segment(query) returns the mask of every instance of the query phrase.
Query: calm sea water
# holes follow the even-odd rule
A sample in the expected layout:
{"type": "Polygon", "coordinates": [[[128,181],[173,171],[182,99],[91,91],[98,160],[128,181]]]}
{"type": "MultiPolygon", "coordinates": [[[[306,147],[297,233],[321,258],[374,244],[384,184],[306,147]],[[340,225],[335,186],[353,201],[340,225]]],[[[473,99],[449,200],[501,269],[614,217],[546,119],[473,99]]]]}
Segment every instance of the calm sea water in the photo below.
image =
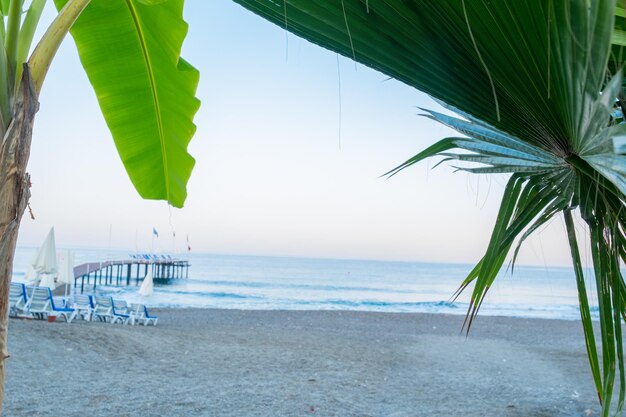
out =
{"type": "MultiPolygon", "coordinates": [[[[180,256],[191,263],[189,278],[165,282],[155,281],[155,295],[146,298],[138,296],[136,286],[117,288],[99,287],[99,293],[112,294],[116,297],[157,307],[198,307],[252,309],[326,310],[358,310],[392,312],[422,312],[456,314],[466,314],[470,292],[468,291],[453,303],[448,301],[473,265],[350,260],[313,259],[202,254],[192,253],[180,256]]],[[[497,279],[481,309],[481,314],[523,317],[534,317],[579,320],[578,302],[573,270],[568,268],[516,266],[514,274],[504,273],[497,279]]],[[[129,258],[129,252],[77,249],[75,253],[75,264],[129,258]]],[[[36,248],[18,248],[14,264],[14,280],[22,281],[27,266],[35,252],[36,248]]]]}

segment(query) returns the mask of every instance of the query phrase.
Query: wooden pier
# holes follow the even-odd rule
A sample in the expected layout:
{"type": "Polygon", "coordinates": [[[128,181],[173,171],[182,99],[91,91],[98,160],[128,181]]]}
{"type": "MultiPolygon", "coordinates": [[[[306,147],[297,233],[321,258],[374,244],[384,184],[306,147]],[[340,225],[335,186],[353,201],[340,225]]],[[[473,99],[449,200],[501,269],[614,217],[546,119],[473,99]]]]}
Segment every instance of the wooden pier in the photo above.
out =
{"type": "Polygon", "coordinates": [[[80,288],[80,292],[83,293],[85,288],[94,291],[97,285],[122,286],[139,285],[146,275],[149,269],[152,268],[153,280],[166,279],[177,279],[188,278],[189,269],[190,265],[188,261],[176,259],[161,260],[129,259],[130,260],[95,262],[82,264],[74,267],[74,288],[80,288]]]}

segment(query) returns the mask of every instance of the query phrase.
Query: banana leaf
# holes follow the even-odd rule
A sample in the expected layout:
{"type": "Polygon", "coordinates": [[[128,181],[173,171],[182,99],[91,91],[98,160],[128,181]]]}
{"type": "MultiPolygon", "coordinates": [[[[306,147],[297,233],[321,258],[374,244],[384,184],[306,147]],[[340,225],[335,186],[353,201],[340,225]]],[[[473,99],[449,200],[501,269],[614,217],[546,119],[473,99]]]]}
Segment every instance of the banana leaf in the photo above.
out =
{"type": "MultiPolygon", "coordinates": [[[[187,32],[187,24],[182,20],[183,0],[154,1],[124,0],[92,0],[73,25],[71,33],[76,43],[80,58],[95,92],[103,114],[123,163],[133,184],[141,196],[148,199],[164,199],[177,208],[183,206],[186,196],[186,185],[195,162],[186,149],[196,129],[192,119],[199,107],[195,94],[199,78],[199,72],[180,56],[181,46],[187,32]]],[[[58,9],[62,7],[68,0],[54,0],[58,9]]]]}

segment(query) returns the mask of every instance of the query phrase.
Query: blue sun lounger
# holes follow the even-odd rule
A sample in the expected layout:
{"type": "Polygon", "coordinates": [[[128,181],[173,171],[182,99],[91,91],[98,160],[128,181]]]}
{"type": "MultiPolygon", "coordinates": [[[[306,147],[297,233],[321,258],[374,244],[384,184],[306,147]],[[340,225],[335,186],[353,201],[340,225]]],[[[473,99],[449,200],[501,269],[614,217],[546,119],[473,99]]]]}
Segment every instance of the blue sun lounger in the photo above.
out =
{"type": "Polygon", "coordinates": [[[146,326],[152,323],[155,327],[158,320],[158,316],[150,315],[146,306],[142,304],[132,304],[130,313],[132,318],[131,319],[131,324],[143,324],[146,326]]]}
{"type": "Polygon", "coordinates": [[[50,288],[44,287],[33,287],[31,297],[28,304],[28,312],[37,318],[44,318],[50,316],[64,317],[68,324],[73,319],[72,314],[74,310],[73,308],[56,306],[50,288]]]}
{"type": "Polygon", "coordinates": [[[21,283],[16,283],[12,282],[10,285],[10,291],[9,314],[15,316],[26,311],[28,303],[28,297],[26,292],[26,288],[25,284],[21,283]]]}
{"type": "Polygon", "coordinates": [[[77,316],[84,318],[82,319],[91,322],[95,307],[92,296],[85,294],[74,295],[73,300],[71,306],[74,310],[72,319],[77,316]]]}
{"type": "Polygon", "coordinates": [[[112,319],[113,314],[112,311],[113,307],[112,302],[112,297],[107,297],[95,296],[95,305],[93,313],[93,319],[95,320],[96,318],[102,321],[107,322],[112,319]]]}
{"type": "Polygon", "coordinates": [[[153,325],[156,326],[158,320],[158,316],[150,315],[146,306],[144,305],[143,307],[145,315],[144,316],[144,325],[147,326],[151,321],[153,325]]]}
{"type": "Polygon", "coordinates": [[[120,323],[124,324],[128,324],[129,321],[131,321],[131,317],[128,311],[128,307],[126,301],[122,300],[116,300],[112,299],[112,314],[111,323],[113,324],[119,321],[120,323]]]}

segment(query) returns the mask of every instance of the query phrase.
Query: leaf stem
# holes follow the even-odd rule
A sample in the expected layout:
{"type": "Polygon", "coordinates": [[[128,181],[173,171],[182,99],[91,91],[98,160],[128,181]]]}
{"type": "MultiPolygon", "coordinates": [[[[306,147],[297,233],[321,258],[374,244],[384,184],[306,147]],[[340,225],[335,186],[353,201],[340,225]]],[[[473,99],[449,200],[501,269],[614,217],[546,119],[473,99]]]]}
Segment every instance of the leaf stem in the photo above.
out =
{"type": "MultiPolygon", "coordinates": [[[[9,7],[7,27],[5,41],[5,45],[7,60],[10,85],[15,78],[15,75],[17,51],[19,32],[21,20],[21,12],[22,0],[11,0],[9,7]]],[[[12,97],[12,92],[9,93],[12,97]]]]}
{"type": "Polygon", "coordinates": [[[39,94],[44,80],[52,60],[65,36],[75,21],[91,0],[69,0],[59,13],[35,48],[28,61],[32,76],[36,93],[39,94]]]}
{"type": "Polygon", "coordinates": [[[20,81],[23,67],[22,64],[26,62],[27,56],[31,46],[34,34],[46,3],[46,0],[33,0],[28,10],[19,33],[17,54],[16,83],[20,81]]]}
{"type": "Polygon", "coordinates": [[[5,40],[6,34],[4,17],[0,16],[1,17],[0,20],[0,42],[2,45],[3,47],[5,44],[5,40]]]}
{"type": "MultiPolygon", "coordinates": [[[[10,90],[10,86],[14,85],[9,76],[8,71],[3,71],[0,75],[0,142],[2,141],[10,120],[12,111],[11,107],[10,90]]],[[[0,44],[0,68],[4,68],[8,69],[8,65],[6,51],[3,44],[0,44]]]]}

